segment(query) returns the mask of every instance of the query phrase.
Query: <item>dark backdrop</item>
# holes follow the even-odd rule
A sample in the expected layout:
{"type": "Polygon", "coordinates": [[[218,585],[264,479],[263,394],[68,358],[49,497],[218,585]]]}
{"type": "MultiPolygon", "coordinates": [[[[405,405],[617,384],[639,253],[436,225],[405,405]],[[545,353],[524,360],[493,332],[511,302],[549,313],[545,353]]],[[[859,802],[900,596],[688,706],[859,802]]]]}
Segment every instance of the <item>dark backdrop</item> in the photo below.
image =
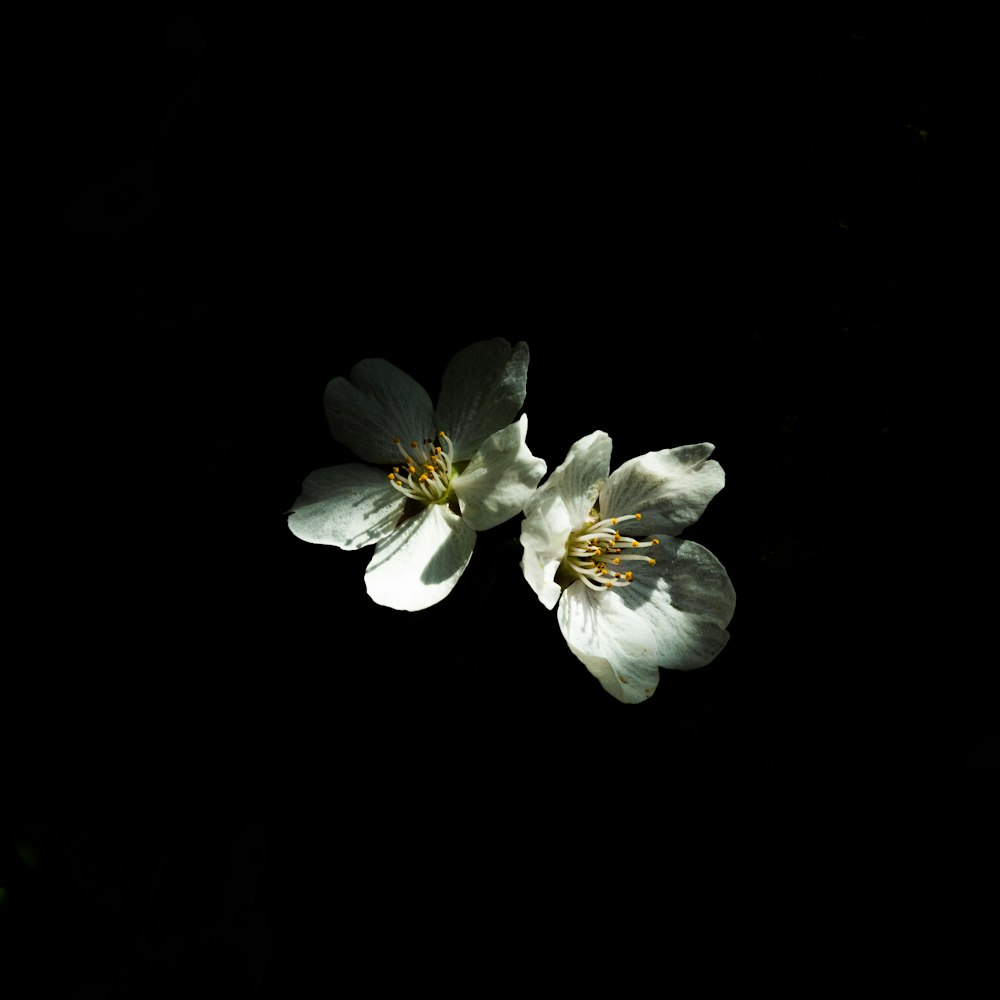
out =
{"type": "MultiPolygon", "coordinates": [[[[209,952],[202,932],[221,894],[223,858],[284,842],[289,817],[304,851],[346,835],[360,852],[385,809],[413,836],[445,808],[473,809],[472,802],[660,798],[691,774],[752,781],[832,770],[862,780],[897,769],[925,774],[989,762],[995,673],[942,650],[910,590],[928,570],[912,507],[929,493],[920,462],[936,418],[926,391],[927,361],[949,320],[960,253],[968,138],[961,124],[964,38],[930,16],[905,22],[773,24],[622,20],[599,24],[432,23],[270,24],[187,18],[70,26],[51,57],[56,83],[46,166],[52,212],[37,225],[58,286],[43,299],[42,316],[67,332],[44,378],[63,484],[77,496],[71,516],[46,488],[59,538],[34,567],[43,582],[58,577],[59,628],[48,627],[44,655],[19,670],[22,774],[56,755],[55,787],[87,785],[134,809],[128,877],[145,892],[157,864],[189,873],[194,909],[170,975],[209,952]],[[739,598],[727,650],[700,672],[664,674],[652,701],[634,708],[613,702],[572,655],[517,569],[516,520],[481,536],[468,571],[446,602],[413,616],[371,605],[362,578],[369,554],[308,545],[286,530],[285,515],[309,471],[353,458],[330,438],[321,402],[325,384],[364,357],[387,357],[435,394],[447,359],[470,341],[496,336],[530,344],[528,445],[554,469],[574,440],[599,427],[614,437],[613,465],[651,449],[712,440],[728,485],[686,535],[711,549],[729,570],[739,598]]],[[[22,826],[56,858],[72,858],[75,842],[109,842],[108,819],[72,813],[54,791],[49,826],[22,826]]],[[[79,895],[69,859],[46,892],[79,895]]],[[[51,931],[57,904],[37,901],[39,926],[51,931]]],[[[156,921],[181,920],[148,889],[156,921]]],[[[123,946],[138,976],[154,966],[123,946]]],[[[218,969],[251,968],[225,950],[218,969]]]]}

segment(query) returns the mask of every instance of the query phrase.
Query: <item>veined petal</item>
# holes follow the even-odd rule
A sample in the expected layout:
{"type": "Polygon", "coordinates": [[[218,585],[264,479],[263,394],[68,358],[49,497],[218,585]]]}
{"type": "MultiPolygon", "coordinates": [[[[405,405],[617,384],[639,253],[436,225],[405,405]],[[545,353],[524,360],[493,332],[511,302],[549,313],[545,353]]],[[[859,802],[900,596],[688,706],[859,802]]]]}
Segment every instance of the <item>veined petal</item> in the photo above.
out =
{"type": "Polygon", "coordinates": [[[393,531],[403,512],[404,498],[389,486],[384,473],[370,466],[352,463],[317,470],[309,474],[303,484],[302,492],[293,507],[287,524],[294,535],[308,542],[333,545],[346,550],[352,550],[379,542],[393,531]]]}
{"type": "Polygon", "coordinates": [[[381,464],[398,463],[401,458],[393,439],[402,439],[405,445],[412,439],[422,440],[435,434],[432,402],[427,393],[414,379],[386,360],[375,358],[362,360],[351,370],[350,381],[342,377],[333,378],[326,388],[324,403],[333,437],[365,461],[381,464]]]}
{"type": "Polygon", "coordinates": [[[548,478],[529,500],[525,506],[525,514],[530,514],[549,492],[555,492],[561,497],[572,518],[574,526],[579,526],[589,513],[609,472],[612,443],[611,439],[605,432],[598,430],[575,442],[570,448],[565,460],[548,478]]]}
{"type": "Polygon", "coordinates": [[[399,610],[416,611],[432,606],[446,597],[454,587],[470,560],[476,539],[476,532],[443,504],[430,504],[421,513],[407,521],[388,537],[378,544],[366,571],[365,580],[368,593],[376,603],[399,610]]]}
{"type": "Polygon", "coordinates": [[[527,430],[527,415],[523,414],[518,421],[491,435],[480,447],[467,468],[451,480],[466,523],[476,531],[483,531],[502,523],[520,512],[545,472],[546,464],[543,459],[533,456],[525,442],[527,430]]]}
{"type": "Polygon", "coordinates": [[[522,341],[513,347],[502,337],[471,344],[454,355],[445,370],[436,413],[437,429],[445,431],[454,443],[456,462],[471,459],[482,443],[491,435],[513,421],[524,402],[529,355],[528,345],[522,341]]]}
{"type": "Polygon", "coordinates": [[[600,493],[600,510],[603,517],[618,516],[639,512],[643,515],[642,534],[664,533],[676,536],[699,518],[712,498],[723,488],[725,480],[722,468],[715,460],[707,460],[715,445],[704,443],[647,453],[626,462],[609,477],[600,493]]]}
{"type": "Polygon", "coordinates": [[[655,637],[658,664],[667,669],[689,670],[703,666],[713,660],[727,643],[729,635],[726,630],[735,609],[735,592],[725,568],[709,550],[691,541],[665,537],[656,549],[656,564],[636,572],[634,584],[620,590],[621,602],[649,625],[655,637]]]}
{"type": "Polygon", "coordinates": [[[564,592],[558,606],[557,615],[562,633],[570,649],[599,681],[607,692],[622,702],[635,703],[644,701],[654,692],[659,679],[656,661],[656,639],[648,623],[621,602],[616,591],[595,592],[578,580],[564,592]]]}
{"type": "Polygon", "coordinates": [[[560,598],[561,588],[555,581],[557,571],[566,554],[567,539],[574,526],[574,522],[563,500],[556,491],[551,491],[533,506],[532,513],[522,521],[520,539],[523,549],[523,557],[520,565],[526,581],[549,611],[553,609],[560,598]]]}

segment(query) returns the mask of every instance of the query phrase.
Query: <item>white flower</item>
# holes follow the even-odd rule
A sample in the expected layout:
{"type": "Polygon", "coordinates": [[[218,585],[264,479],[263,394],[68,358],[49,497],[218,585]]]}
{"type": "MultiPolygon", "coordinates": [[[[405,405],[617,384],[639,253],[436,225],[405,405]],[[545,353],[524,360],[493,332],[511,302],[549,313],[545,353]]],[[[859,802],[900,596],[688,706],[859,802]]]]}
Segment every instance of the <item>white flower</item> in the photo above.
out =
{"type": "Polygon", "coordinates": [[[366,590],[376,603],[400,610],[420,611],[449,595],[470,561],[477,534],[518,515],[545,471],[545,461],[533,456],[526,445],[527,416],[511,423],[524,402],[529,354],[527,345],[497,338],[472,344],[455,355],[444,371],[437,408],[415,380],[384,359],[364,359],[353,368],[349,379],[335,377],[327,386],[324,402],[334,438],[371,465],[353,463],[320,469],[308,475],[287,523],[293,534],[304,540],[351,550],[375,544],[375,551],[365,573],[366,590]]]}
{"type": "Polygon", "coordinates": [[[727,626],[735,608],[735,592],[723,565],[703,546],[674,537],[698,519],[711,499],[724,485],[724,472],[716,461],[708,459],[715,446],[702,444],[651,452],[628,461],[609,476],[612,442],[602,430],[576,441],[565,460],[527,502],[521,533],[524,577],[548,610],[558,606],[557,619],[570,649],[598,679],[606,691],[625,703],[643,702],[656,689],[660,667],[685,670],[703,666],[715,658],[728,640],[727,626]]]}

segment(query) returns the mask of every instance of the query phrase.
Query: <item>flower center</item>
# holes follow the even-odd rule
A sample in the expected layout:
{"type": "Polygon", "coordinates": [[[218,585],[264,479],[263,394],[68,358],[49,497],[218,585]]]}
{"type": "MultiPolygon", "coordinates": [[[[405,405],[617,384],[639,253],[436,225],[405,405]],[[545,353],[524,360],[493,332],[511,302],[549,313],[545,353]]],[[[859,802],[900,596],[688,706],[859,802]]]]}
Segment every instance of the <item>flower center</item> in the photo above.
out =
{"type": "Polygon", "coordinates": [[[409,499],[418,501],[423,504],[448,502],[454,468],[452,440],[442,430],[438,435],[438,444],[432,439],[426,439],[422,442],[410,441],[410,451],[404,448],[399,438],[393,439],[404,460],[404,465],[394,467],[388,475],[389,482],[395,489],[409,499]]]}
{"type": "Polygon", "coordinates": [[[653,566],[657,559],[640,554],[637,550],[661,544],[656,537],[641,541],[618,531],[618,526],[624,522],[642,519],[641,513],[599,520],[599,514],[593,510],[582,526],[570,535],[567,544],[567,554],[562,565],[573,575],[581,580],[590,588],[598,591],[631,584],[634,580],[634,572],[623,565],[633,561],[653,566]]]}

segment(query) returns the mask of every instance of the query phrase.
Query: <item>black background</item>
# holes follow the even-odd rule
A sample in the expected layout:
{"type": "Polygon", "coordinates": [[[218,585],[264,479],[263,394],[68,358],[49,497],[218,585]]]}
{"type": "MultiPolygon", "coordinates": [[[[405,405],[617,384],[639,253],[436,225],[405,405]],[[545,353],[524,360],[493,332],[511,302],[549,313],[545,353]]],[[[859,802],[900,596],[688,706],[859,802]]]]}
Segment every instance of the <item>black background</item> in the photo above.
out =
{"type": "MultiPolygon", "coordinates": [[[[29,938],[48,942],[53,982],[170,984],[192,969],[276,985],[276,961],[256,967],[240,948],[265,926],[277,956],[294,936],[279,917],[308,890],[276,857],[309,857],[309,882],[335,894],[345,877],[323,846],[346,837],[358,862],[392,833],[375,818],[390,813],[411,839],[451,811],[551,809],[553,802],[656,800],[691,775],[746,784],[828,771],[864,781],[887,772],[930,774],[995,763],[995,670],[950,652],[934,637],[921,573],[938,578],[923,534],[941,525],[941,500],[921,463],[940,421],[927,388],[928,371],[949,383],[949,364],[932,349],[953,316],[965,216],[964,35],[938,19],[772,24],[629,18],[589,23],[431,22],[420,19],[322,24],[160,18],[71,25],[49,53],[45,211],[35,220],[43,286],[36,315],[65,334],[43,364],[40,408],[52,422],[39,497],[48,531],[31,569],[57,619],[36,631],[38,654],[14,672],[16,772],[49,794],[7,838],[44,849],[4,908],[29,938]],[[739,598],[728,647],[712,665],[690,674],[666,673],[646,705],[619,706],[576,661],[518,571],[517,521],[480,536],[470,567],[446,602],[412,616],[371,605],[362,578],[369,555],[304,544],[285,528],[285,514],[310,470],[353,459],[327,432],[322,389],[363,357],[387,357],[435,394],[446,360],[471,341],[496,336],[529,342],[528,445],[554,469],[574,440],[599,427],[614,437],[613,466],[647,450],[712,440],[728,484],[688,533],[727,566],[739,598]],[[87,895],[80,843],[126,886],[109,905],[87,895]],[[233,886],[253,885],[229,943],[204,935],[233,886]],[[177,948],[155,962],[128,936],[131,917],[177,948]],[[68,944],[80,913],[92,913],[103,949],[68,944]],[[187,902],[167,902],[170,877],[184,884],[187,902]],[[68,806],[86,788],[89,809],[68,806]]],[[[397,875],[424,863],[397,848],[388,864],[397,875]]]]}

